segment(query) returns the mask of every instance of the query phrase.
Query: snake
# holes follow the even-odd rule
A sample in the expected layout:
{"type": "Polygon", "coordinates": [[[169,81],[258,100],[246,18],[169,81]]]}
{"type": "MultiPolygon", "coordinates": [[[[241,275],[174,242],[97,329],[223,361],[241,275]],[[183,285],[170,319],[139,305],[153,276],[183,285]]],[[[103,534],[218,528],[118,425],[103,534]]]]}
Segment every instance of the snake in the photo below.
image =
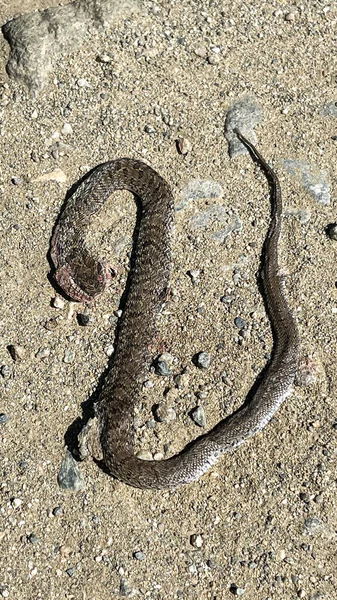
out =
{"type": "Polygon", "coordinates": [[[271,329],[273,340],[271,355],[252,395],[239,409],[219,422],[213,429],[195,439],[176,455],[160,460],[146,460],[136,455],[135,447],[135,408],[141,397],[143,384],[151,364],[151,345],[157,333],[159,315],[168,296],[172,259],[171,247],[173,230],[174,202],[170,185],[152,167],[137,159],[122,158],[106,162],[93,169],[67,200],[57,220],[51,240],[50,254],[55,267],[54,278],[65,294],[74,300],[91,305],[111,284],[115,273],[104,260],[97,260],[88,249],[85,238],[91,227],[93,215],[97,213],[114,191],[124,189],[133,193],[138,204],[139,216],[134,235],[135,241],[128,279],[126,299],[119,322],[113,358],[95,404],[95,416],[89,420],[82,433],[82,447],[101,465],[105,472],[124,483],[142,489],[169,489],[196,481],[214,465],[222,455],[240,446],[266,426],[292,391],[299,358],[300,344],[296,321],[286,299],[285,277],[280,271],[278,253],[282,216],[281,188],[278,177],[253,144],[236,128],[234,133],[266,175],[270,186],[271,215],[262,253],[259,271],[260,287],[271,329]]]}

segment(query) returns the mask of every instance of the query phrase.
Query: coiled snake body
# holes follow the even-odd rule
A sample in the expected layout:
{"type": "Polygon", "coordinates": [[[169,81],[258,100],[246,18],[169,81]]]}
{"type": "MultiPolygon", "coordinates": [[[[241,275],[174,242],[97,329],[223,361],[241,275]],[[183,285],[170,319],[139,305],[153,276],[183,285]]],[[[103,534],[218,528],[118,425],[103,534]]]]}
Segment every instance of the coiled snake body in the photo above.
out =
{"type": "Polygon", "coordinates": [[[133,264],[131,269],[129,289],[120,324],[113,365],[109,371],[96,406],[96,415],[91,452],[99,457],[101,450],[105,471],[131,486],[154,489],[171,488],[196,480],[225,453],[242,444],[266,425],[292,390],[299,354],[299,341],[296,325],[285,296],[284,281],[279,272],[278,253],[282,210],[280,185],[276,175],[256,149],[238,130],[234,131],[265,172],[271,187],[272,214],[264,246],[264,254],[260,270],[262,289],[274,340],[272,355],[263,378],[251,400],[205,435],[198,438],[177,455],[162,461],[144,461],[134,455],[134,411],[151,358],[149,348],[156,332],[157,317],[165,298],[171,267],[170,242],[173,218],[173,200],[169,185],[151,167],[137,160],[119,159],[98,166],[68,200],[55,228],[51,244],[51,256],[56,267],[55,278],[67,294],[75,300],[89,302],[104,291],[109,282],[109,270],[105,264],[94,260],[85,247],[84,234],[90,224],[90,216],[97,212],[114,190],[127,189],[140,197],[141,215],[133,264]]]}

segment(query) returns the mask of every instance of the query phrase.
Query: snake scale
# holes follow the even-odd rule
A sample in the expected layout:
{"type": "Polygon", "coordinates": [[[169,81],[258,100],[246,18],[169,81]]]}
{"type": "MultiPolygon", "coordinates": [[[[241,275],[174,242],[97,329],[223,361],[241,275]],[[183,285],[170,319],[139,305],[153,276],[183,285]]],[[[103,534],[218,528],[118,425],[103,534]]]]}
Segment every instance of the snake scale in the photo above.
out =
{"type": "Polygon", "coordinates": [[[108,372],[95,409],[96,413],[92,447],[97,446],[96,457],[102,458],[105,471],[127,484],[140,488],[156,489],[171,488],[197,480],[225,453],[235,448],[263,429],[292,390],[299,354],[299,339],[295,321],[286,299],[284,277],[279,273],[278,252],[282,212],[281,190],[277,176],[258,151],[238,130],[233,130],[265,173],[270,183],[272,212],[260,268],[261,287],[273,335],[272,355],[253,397],[234,413],[220,422],[210,431],[187,445],[179,454],[162,461],[147,461],[134,456],[134,412],[151,359],[150,347],[156,332],[157,319],[167,293],[171,268],[171,241],[174,207],[172,194],[168,183],[152,168],[138,160],[122,158],[99,165],[79,186],[73,195],[68,199],[55,227],[51,243],[51,256],[55,266],[55,278],[66,294],[75,300],[89,303],[102,293],[110,282],[111,274],[105,262],[93,259],[86,247],[84,239],[90,225],[92,215],[98,211],[114,190],[125,189],[136,195],[140,202],[140,217],[133,260],[129,277],[129,288],[120,323],[113,363],[108,372]]]}

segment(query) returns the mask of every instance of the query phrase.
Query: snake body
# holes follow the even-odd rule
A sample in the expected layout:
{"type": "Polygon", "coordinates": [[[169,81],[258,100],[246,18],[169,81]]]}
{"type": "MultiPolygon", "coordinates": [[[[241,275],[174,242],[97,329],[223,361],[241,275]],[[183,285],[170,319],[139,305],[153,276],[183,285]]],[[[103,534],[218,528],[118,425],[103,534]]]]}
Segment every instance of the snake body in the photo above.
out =
{"type": "Polygon", "coordinates": [[[172,488],[197,480],[225,453],[240,445],[265,427],[283,402],[291,393],[299,356],[299,340],[295,321],[286,299],[284,279],[279,273],[278,252],[282,212],[281,191],[277,176],[257,150],[239,131],[234,131],[264,171],[270,183],[272,211],[260,271],[262,290],[274,340],[272,355],[263,377],[252,399],[241,406],[239,410],[216,425],[211,431],[195,440],[177,455],[162,461],[147,461],[134,456],[134,412],[151,359],[150,347],[156,332],[157,317],[166,296],[171,268],[171,254],[170,245],[174,209],[172,193],[166,181],[152,168],[138,160],[120,159],[102,164],[95,169],[68,200],[55,228],[51,244],[51,255],[56,268],[55,278],[67,294],[76,300],[89,302],[102,293],[109,283],[109,270],[105,263],[93,259],[85,246],[84,235],[90,225],[90,217],[98,211],[114,190],[126,189],[134,193],[140,200],[140,218],[133,263],[131,267],[128,293],[120,324],[112,368],[108,372],[96,406],[97,428],[96,440],[102,452],[104,467],[107,472],[125,483],[136,487],[153,489],[172,488]]]}

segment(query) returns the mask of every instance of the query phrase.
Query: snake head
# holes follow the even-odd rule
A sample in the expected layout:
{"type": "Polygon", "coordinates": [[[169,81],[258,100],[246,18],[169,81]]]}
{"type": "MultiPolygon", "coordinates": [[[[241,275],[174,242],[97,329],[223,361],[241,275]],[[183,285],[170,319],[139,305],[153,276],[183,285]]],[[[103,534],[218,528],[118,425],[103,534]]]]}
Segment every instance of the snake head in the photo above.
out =
{"type": "Polygon", "coordinates": [[[66,295],[76,301],[91,304],[95,299],[101,295],[112,282],[112,278],[116,275],[116,271],[103,261],[96,261],[87,255],[85,261],[80,261],[73,259],[56,269],[54,276],[55,279],[66,295]]]}

